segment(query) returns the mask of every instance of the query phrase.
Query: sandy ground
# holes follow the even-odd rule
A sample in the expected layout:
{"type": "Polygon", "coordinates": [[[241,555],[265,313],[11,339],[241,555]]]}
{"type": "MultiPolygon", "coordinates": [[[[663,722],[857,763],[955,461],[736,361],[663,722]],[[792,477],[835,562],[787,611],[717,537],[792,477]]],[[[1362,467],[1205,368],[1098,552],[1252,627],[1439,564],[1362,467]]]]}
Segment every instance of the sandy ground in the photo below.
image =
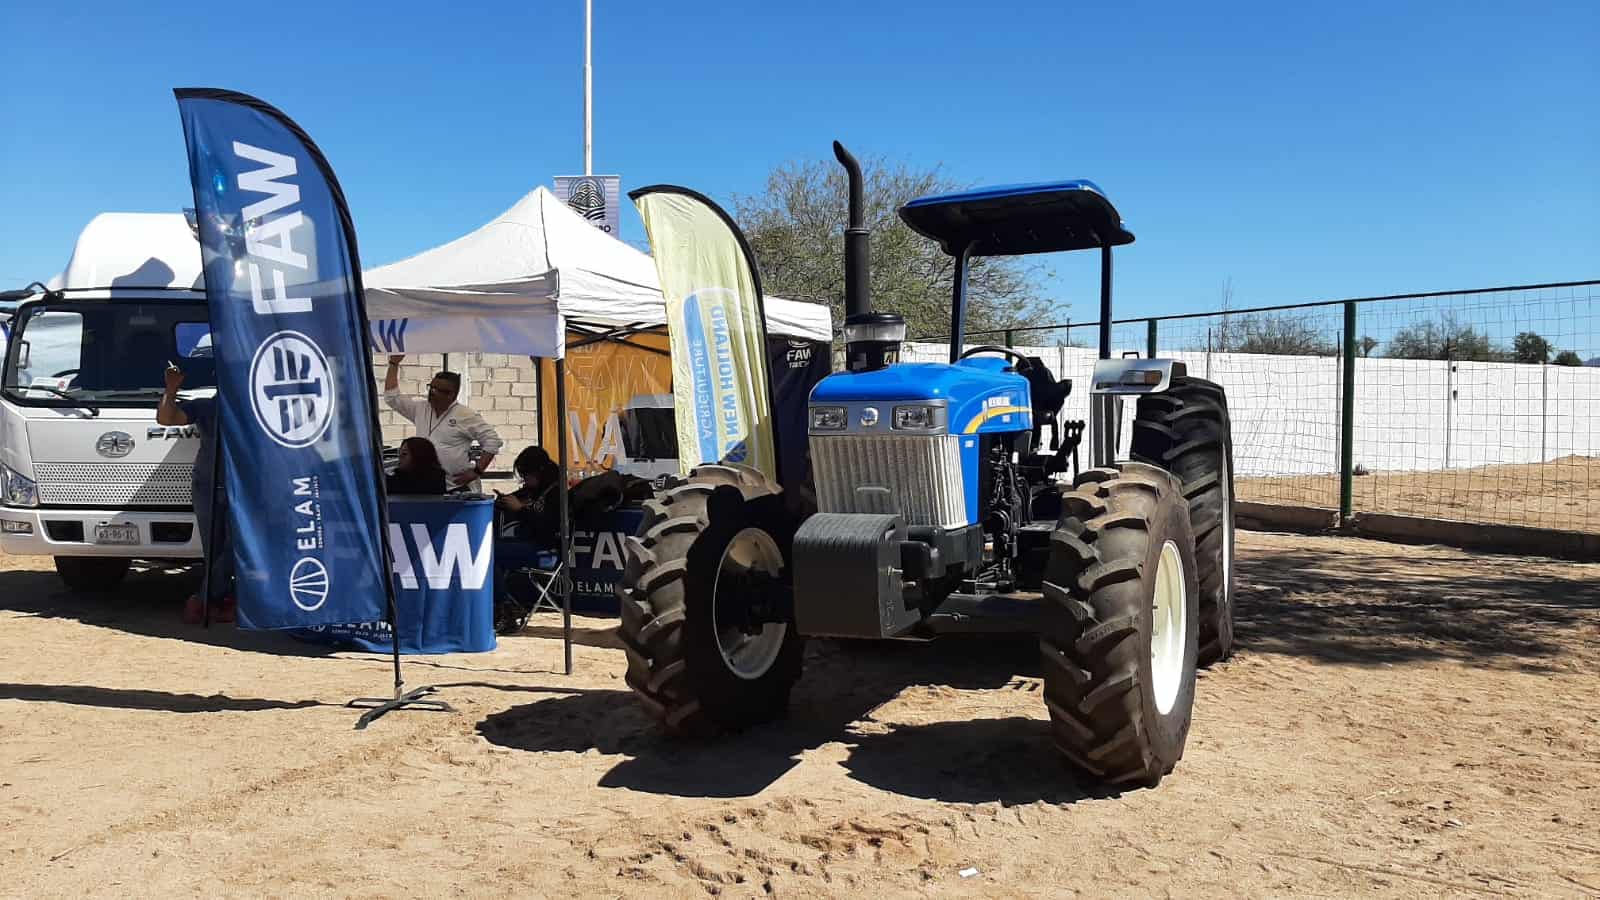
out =
{"type": "MultiPolygon", "coordinates": [[[[1600,458],[1569,456],[1542,464],[1502,465],[1444,471],[1416,472],[1375,472],[1353,478],[1353,511],[1418,516],[1459,521],[1529,526],[1571,531],[1600,532],[1600,458]]],[[[1239,499],[1267,503],[1338,508],[1339,480],[1337,475],[1238,479],[1237,487],[1239,499]]]]}
{"type": "Polygon", "coordinates": [[[659,737],[628,695],[607,619],[579,619],[576,675],[563,677],[556,621],[540,621],[490,654],[408,661],[408,682],[438,685],[455,713],[397,713],[360,732],[344,701],[389,687],[383,658],[323,652],[279,637],[179,624],[178,601],[190,583],[168,572],[137,576],[117,599],[74,597],[30,560],[0,559],[0,729],[0,894],[7,896],[917,896],[1600,896],[1600,567],[1340,539],[1243,534],[1239,567],[1242,653],[1203,676],[1187,757],[1159,788],[1106,797],[1077,782],[1049,746],[1034,659],[1026,642],[949,641],[927,646],[853,647],[814,641],[789,721],[706,747],[659,737]]]}

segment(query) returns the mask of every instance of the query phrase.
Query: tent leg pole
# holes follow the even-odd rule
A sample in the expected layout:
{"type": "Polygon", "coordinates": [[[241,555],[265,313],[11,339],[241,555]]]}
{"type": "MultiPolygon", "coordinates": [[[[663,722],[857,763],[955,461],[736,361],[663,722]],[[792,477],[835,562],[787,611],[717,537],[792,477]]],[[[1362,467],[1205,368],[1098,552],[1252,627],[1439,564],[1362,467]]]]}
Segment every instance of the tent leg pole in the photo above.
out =
{"type": "Polygon", "coordinates": [[[570,676],[573,671],[572,649],[571,602],[572,597],[571,582],[565,571],[570,558],[571,534],[569,504],[568,469],[569,462],[567,429],[566,425],[567,403],[564,358],[557,358],[554,363],[556,388],[558,451],[561,480],[558,488],[560,521],[561,525],[558,571],[563,573],[558,583],[562,594],[563,618],[563,645],[565,674],[570,676]]]}

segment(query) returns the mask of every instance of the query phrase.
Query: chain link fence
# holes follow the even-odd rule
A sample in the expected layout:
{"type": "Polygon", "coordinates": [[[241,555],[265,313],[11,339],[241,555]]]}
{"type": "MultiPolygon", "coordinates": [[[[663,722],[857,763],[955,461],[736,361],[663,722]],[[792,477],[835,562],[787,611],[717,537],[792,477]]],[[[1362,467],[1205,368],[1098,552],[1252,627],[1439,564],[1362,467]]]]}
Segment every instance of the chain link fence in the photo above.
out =
{"type": "MultiPolygon", "coordinates": [[[[1245,501],[1339,510],[1344,517],[1367,512],[1476,523],[1526,526],[1600,534],[1600,325],[1594,316],[1600,280],[1570,283],[1372,298],[1117,321],[1113,328],[1113,356],[1155,354],[1185,362],[1190,373],[1222,383],[1228,394],[1233,430],[1237,496],[1245,501]]],[[[1043,360],[1056,375],[1076,382],[1063,415],[1088,420],[1087,379],[1096,358],[1097,322],[1050,326],[1048,344],[1032,330],[968,335],[971,344],[1006,344],[1043,360]]],[[[923,342],[906,347],[907,360],[945,361],[947,345],[923,342]]],[[[1120,447],[1127,448],[1127,415],[1120,447]]]]}

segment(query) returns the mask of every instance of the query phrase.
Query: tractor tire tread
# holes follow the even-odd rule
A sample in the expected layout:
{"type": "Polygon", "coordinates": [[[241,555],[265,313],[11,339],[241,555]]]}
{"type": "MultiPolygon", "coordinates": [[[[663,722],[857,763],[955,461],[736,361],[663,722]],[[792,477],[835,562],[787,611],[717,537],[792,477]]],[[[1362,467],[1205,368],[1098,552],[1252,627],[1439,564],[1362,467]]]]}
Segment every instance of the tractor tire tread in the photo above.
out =
{"type": "Polygon", "coordinates": [[[1232,563],[1223,559],[1231,545],[1226,532],[1232,524],[1224,521],[1224,496],[1232,496],[1231,429],[1225,390],[1213,381],[1187,376],[1174,379],[1168,392],[1140,397],[1133,426],[1132,459],[1166,468],[1181,480],[1183,497],[1188,501],[1195,540],[1200,598],[1199,665],[1205,667],[1226,659],[1233,651],[1234,590],[1225,575],[1232,563]]]}

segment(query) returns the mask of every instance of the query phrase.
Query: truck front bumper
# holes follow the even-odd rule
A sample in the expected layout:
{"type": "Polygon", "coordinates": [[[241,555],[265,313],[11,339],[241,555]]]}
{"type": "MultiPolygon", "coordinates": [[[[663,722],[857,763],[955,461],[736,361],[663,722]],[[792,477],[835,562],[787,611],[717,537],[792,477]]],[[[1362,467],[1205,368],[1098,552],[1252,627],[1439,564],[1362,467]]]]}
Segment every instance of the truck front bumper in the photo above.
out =
{"type": "Polygon", "coordinates": [[[0,507],[0,549],[10,555],[90,556],[150,559],[175,559],[201,558],[202,551],[193,513],[187,510],[130,512],[107,510],[62,510],[0,507]],[[130,543],[109,543],[97,539],[97,526],[130,526],[137,531],[137,541],[130,543]]]}

